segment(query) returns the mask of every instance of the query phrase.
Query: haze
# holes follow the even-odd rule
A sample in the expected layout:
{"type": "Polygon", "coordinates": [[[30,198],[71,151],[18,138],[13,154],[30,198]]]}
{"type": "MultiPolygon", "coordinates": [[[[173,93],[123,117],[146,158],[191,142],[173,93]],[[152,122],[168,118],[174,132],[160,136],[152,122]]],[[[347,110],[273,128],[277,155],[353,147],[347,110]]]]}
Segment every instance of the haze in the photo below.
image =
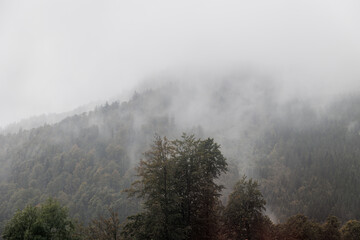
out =
{"type": "Polygon", "coordinates": [[[240,69],[251,69],[279,81],[284,95],[316,95],[329,96],[358,90],[360,79],[360,33],[359,29],[360,17],[360,3],[356,1],[185,1],[178,2],[164,1],[43,1],[0,1],[0,108],[1,112],[0,127],[33,115],[54,112],[64,112],[95,101],[107,100],[128,92],[134,91],[140,82],[166,72],[175,75],[190,70],[210,74],[215,71],[224,72],[240,69]]]}

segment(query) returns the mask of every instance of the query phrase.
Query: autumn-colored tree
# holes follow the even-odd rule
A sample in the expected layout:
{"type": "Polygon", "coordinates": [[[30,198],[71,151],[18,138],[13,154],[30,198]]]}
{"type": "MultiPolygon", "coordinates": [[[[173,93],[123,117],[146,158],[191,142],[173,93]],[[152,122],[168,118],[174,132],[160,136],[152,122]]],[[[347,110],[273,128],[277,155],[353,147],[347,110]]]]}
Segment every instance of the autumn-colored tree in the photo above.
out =
{"type": "Polygon", "coordinates": [[[343,236],[343,238],[341,239],[347,240],[351,240],[360,239],[360,221],[354,220],[349,220],[349,221],[345,223],[343,227],[341,228],[341,232],[343,236]]]}
{"type": "Polygon", "coordinates": [[[120,238],[120,230],[121,224],[118,215],[118,213],[110,209],[108,209],[109,217],[107,218],[101,216],[97,219],[93,219],[89,225],[85,230],[86,239],[91,240],[119,240],[120,238]]]}
{"type": "Polygon", "coordinates": [[[298,240],[314,240],[321,239],[322,233],[320,224],[316,222],[309,220],[306,216],[299,214],[289,218],[286,223],[282,224],[278,227],[280,230],[279,238],[281,239],[298,240]]]}
{"type": "Polygon", "coordinates": [[[322,239],[325,240],[339,240],[341,239],[340,226],[340,222],[338,218],[334,216],[329,216],[326,220],[322,227],[322,239]]]}

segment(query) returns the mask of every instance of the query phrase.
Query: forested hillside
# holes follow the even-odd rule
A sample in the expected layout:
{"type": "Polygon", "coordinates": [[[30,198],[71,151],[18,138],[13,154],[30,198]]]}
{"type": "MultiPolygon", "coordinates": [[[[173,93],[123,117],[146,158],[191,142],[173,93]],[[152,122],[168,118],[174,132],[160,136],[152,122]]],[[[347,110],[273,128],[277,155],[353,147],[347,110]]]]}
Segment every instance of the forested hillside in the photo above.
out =
{"type": "Polygon", "coordinates": [[[23,119],[14,123],[7,125],[3,128],[0,128],[0,134],[4,135],[13,133],[17,133],[20,130],[30,130],[33,128],[41,127],[45,124],[54,124],[59,122],[67,117],[74,116],[72,115],[81,114],[92,110],[96,107],[94,106],[100,105],[100,103],[96,104],[97,103],[92,103],[87,105],[79,107],[71,111],[67,112],[48,114],[43,114],[38,116],[34,116],[26,119],[23,119]]]}
{"type": "Polygon", "coordinates": [[[287,117],[275,120],[272,127],[264,132],[264,137],[258,140],[255,150],[254,158],[257,164],[256,169],[256,177],[261,180],[262,190],[267,199],[269,207],[282,222],[292,214],[302,213],[317,220],[324,221],[329,214],[335,215],[344,220],[360,218],[360,202],[358,197],[360,193],[360,127],[359,123],[360,117],[359,107],[360,97],[355,95],[335,102],[327,107],[321,114],[317,114],[309,105],[298,103],[292,105],[292,111],[286,111],[287,117]]]}
{"type": "Polygon", "coordinates": [[[0,137],[1,185],[1,197],[0,216],[2,222],[7,219],[18,209],[22,209],[28,204],[36,204],[51,196],[56,198],[69,207],[70,214],[82,221],[87,221],[105,212],[108,207],[118,209],[122,219],[136,209],[136,203],[133,208],[132,205],[121,192],[124,188],[128,187],[134,176],[132,169],[135,160],[140,159],[145,148],[156,132],[160,134],[167,134],[169,129],[174,129],[173,123],[158,110],[162,108],[159,101],[158,109],[146,107],[147,98],[153,93],[149,92],[140,96],[136,94],[131,101],[120,104],[116,102],[109,105],[102,106],[87,114],[77,115],[68,118],[55,125],[46,125],[30,130],[26,130],[0,137]],[[142,118],[142,124],[138,123],[140,114],[142,118]],[[152,116],[152,111],[160,113],[152,116]]]}
{"type": "Polygon", "coordinates": [[[235,182],[244,174],[259,180],[261,191],[267,202],[266,206],[274,221],[283,221],[294,214],[304,214],[319,221],[324,221],[330,215],[336,215],[343,221],[360,218],[359,200],[360,166],[359,154],[360,134],[360,112],[358,108],[360,101],[359,95],[339,99],[327,104],[323,109],[315,108],[310,101],[294,101],[280,102],[275,97],[275,86],[249,80],[243,76],[238,82],[230,78],[201,85],[181,85],[169,84],[162,87],[137,93],[129,101],[106,104],[86,113],[69,117],[58,123],[20,131],[14,134],[0,135],[0,220],[2,224],[12,216],[17,209],[22,209],[28,204],[37,204],[45,201],[49,197],[53,197],[69,208],[69,215],[85,223],[107,212],[108,208],[116,210],[121,221],[140,210],[138,202],[127,198],[126,194],[121,192],[135,180],[134,168],[143,157],[142,153],[147,150],[155,135],[177,138],[184,132],[194,134],[198,137],[210,136],[220,143],[222,151],[229,163],[228,173],[219,177],[221,184],[225,185],[222,199],[225,204],[235,182]]]}

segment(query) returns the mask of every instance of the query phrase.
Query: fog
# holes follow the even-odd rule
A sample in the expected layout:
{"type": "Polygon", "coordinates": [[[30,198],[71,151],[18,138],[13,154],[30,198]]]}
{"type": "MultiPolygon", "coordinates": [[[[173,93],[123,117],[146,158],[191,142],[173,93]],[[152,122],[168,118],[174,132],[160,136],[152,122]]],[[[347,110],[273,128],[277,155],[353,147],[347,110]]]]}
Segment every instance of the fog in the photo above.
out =
{"type": "Polygon", "coordinates": [[[206,81],[207,77],[226,75],[230,72],[255,72],[254,76],[265,76],[275,82],[281,100],[299,96],[320,99],[328,99],[335,95],[358,91],[360,80],[360,34],[358,30],[360,5],[359,1],[228,1],[186,1],[176,2],[164,1],[47,1],[36,0],[32,1],[0,1],[0,127],[34,115],[56,112],[65,112],[90,103],[118,98],[124,99],[146,82],[149,87],[154,83],[146,80],[168,75],[179,81],[191,75],[193,81],[206,81]]]}

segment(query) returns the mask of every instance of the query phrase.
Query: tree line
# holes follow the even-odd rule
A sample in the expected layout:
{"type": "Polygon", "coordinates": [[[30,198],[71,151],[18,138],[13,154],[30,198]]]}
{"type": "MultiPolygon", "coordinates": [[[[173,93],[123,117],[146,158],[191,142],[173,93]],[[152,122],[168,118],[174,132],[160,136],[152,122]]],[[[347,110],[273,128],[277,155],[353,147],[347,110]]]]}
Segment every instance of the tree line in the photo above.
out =
{"type": "Polygon", "coordinates": [[[265,214],[266,201],[260,191],[258,182],[244,176],[236,183],[225,204],[220,201],[220,197],[223,187],[218,181],[219,176],[228,171],[228,164],[220,150],[220,146],[210,138],[204,140],[183,134],[181,139],[170,141],[166,138],[156,137],[149,151],[145,152],[144,157],[136,168],[137,178],[125,192],[131,197],[138,197],[141,201],[142,209],[137,213],[127,217],[127,221],[121,222],[115,209],[109,209],[107,217],[94,218],[88,225],[83,225],[70,218],[66,208],[61,206],[57,201],[50,199],[38,206],[28,206],[24,209],[17,212],[7,223],[2,234],[3,239],[100,239],[157,239],[161,240],[194,239],[246,239],[250,240],[261,239],[318,239],[323,240],[360,239],[360,221],[350,220],[342,226],[337,218],[333,216],[328,217],[324,223],[319,223],[299,214],[291,217],[285,222],[281,224],[274,224],[265,214]]]}

